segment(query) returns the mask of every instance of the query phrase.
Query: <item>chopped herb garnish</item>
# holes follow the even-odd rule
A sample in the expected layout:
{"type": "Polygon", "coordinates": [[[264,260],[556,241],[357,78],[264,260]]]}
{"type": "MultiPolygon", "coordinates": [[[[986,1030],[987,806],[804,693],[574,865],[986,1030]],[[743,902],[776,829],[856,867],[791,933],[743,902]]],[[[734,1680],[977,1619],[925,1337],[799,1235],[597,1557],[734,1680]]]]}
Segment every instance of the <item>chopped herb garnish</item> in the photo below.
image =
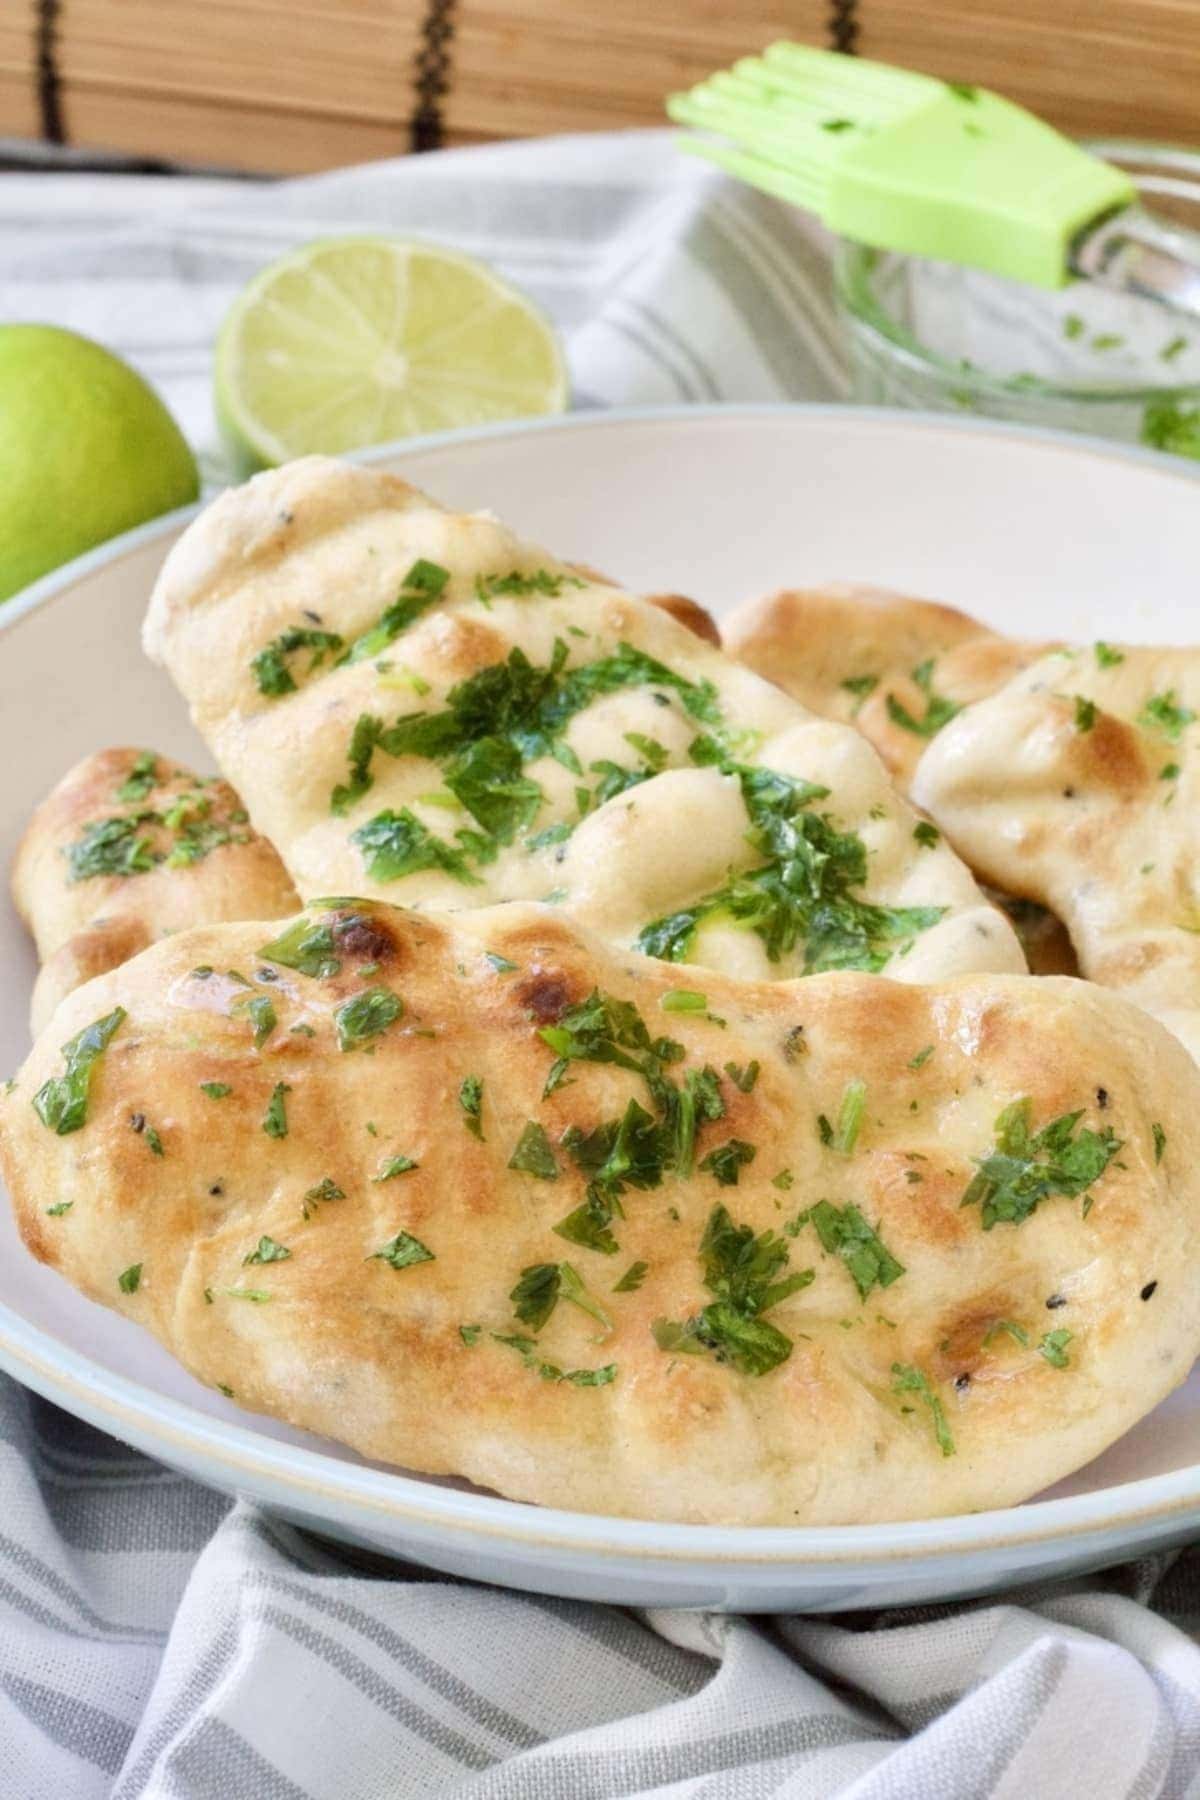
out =
{"type": "Polygon", "coordinates": [[[850,892],[868,880],[867,848],[858,835],[838,832],[828,817],[810,810],[814,801],[827,798],[829,790],[767,769],[728,762],[712,738],[697,739],[690,748],[693,760],[715,764],[739,779],[752,826],[749,838],[766,860],[688,908],[649,923],[640,933],[636,945],[643,953],[678,962],[689,958],[699,927],[712,916],[756,932],[773,963],[803,944],[805,973],[848,968],[879,972],[896,952],[943,917],[942,907],[886,908],[869,903],[850,892]]]}
{"type": "Polygon", "coordinates": [[[961,709],[959,704],[935,693],[932,684],[934,661],[931,657],[912,670],[912,679],[926,697],[925,712],[917,719],[891,692],[886,695],[886,705],[889,718],[900,727],[922,738],[933,738],[961,709]]]}
{"type": "Polygon", "coordinates": [[[62,1076],[49,1078],[34,1096],[32,1104],[43,1124],[62,1137],[81,1128],[86,1123],[90,1085],[97,1063],[126,1016],[125,1008],[118,1006],[114,1010],[83,1029],[61,1047],[66,1069],[62,1076]]]}
{"type": "Polygon", "coordinates": [[[268,961],[292,968],[309,977],[322,978],[336,975],[342,965],[336,954],[332,927],[326,923],[315,923],[301,916],[278,937],[262,947],[259,954],[268,961]]]}
{"type": "Polygon", "coordinates": [[[308,649],[313,652],[304,675],[312,674],[325,660],[327,655],[341,650],[343,641],[338,634],[307,626],[295,626],[287,629],[251,659],[251,667],[260,693],[267,697],[277,698],[297,690],[297,683],[288,663],[288,658],[301,649],[308,649]]]}
{"type": "Polygon", "coordinates": [[[999,1319],[992,1325],[982,1340],[982,1347],[987,1350],[999,1333],[1005,1333],[1022,1347],[1027,1347],[1029,1342],[1029,1334],[1019,1323],[1006,1319],[999,1319]]]}
{"type": "Polygon", "coordinates": [[[553,598],[559,597],[564,587],[583,588],[586,584],[582,579],[567,573],[553,573],[543,568],[530,572],[511,571],[507,574],[493,573],[477,575],[475,579],[475,594],[479,599],[507,596],[522,597],[536,594],[553,598]]]}
{"type": "Polygon", "coordinates": [[[744,1068],[732,1062],[727,1062],[724,1066],[725,1072],[738,1090],[745,1094],[752,1092],[756,1084],[760,1071],[760,1066],[757,1060],[753,1060],[744,1068]]]}
{"type": "Polygon", "coordinates": [[[793,1341],[760,1315],[812,1282],[815,1273],[811,1269],[783,1275],[790,1254],[786,1242],[769,1230],[756,1237],[750,1225],[736,1226],[723,1205],[713,1208],[699,1247],[705,1285],[716,1298],[698,1314],[682,1324],[660,1318],[651,1326],[656,1342],[662,1350],[694,1354],[709,1353],[747,1375],[765,1375],[788,1358],[793,1341]]]}
{"type": "Polygon", "coordinates": [[[538,1357],[536,1340],[524,1334],[500,1334],[492,1332],[493,1341],[511,1348],[519,1354],[527,1367],[534,1371],[545,1381],[563,1382],[580,1387],[593,1387],[609,1385],[615,1380],[617,1368],[614,1363],[601,1368],[564,1371],[556,1365],[543,1361],[538,1357]]]}
{"type": "Polygon", "coordinates": [[[379,1173],[371,1178],[374,1183],[381,1183],[419,1169],[419,1163],[406,1155],[401,1154],[388,1159],[384,1164],[379,1173]]]}
{"type": "Polygon", "coordinates": [[[895,1362],[892,1366],[892,1392],[898,1396],[910,1393],[916,1394],[929,1409],[937,1444],[945,1458],[955,1453],[954,1440],[947,1423],[943,1406],[924,1372],[914,1366],[895,1362]]]}
{"type": "Polygon", "coordinates": [[[636,1291],[642,1285],[649,1268],[649,1263],[639,1260],[632,1263],[621,1278],[614,1285],[611,1291],[615,1293],[636,1291]]]}
{"type": "Polygon", "coordinates": [[[1164,1129],[1158,1122],[1154,1122],[1152,1126],[1154,1149],[1154,1160],[1156,1165],[1161,1162],[1167,1139],[1164,1129]]]}
{"type": "Polygon", "coordinates": [[[420,559],[414,563],[405,577],[400,597],[385,609],[376,624],[357,637],[340,661],[352,663],[377,657],[436,600],[440,597],[451,577],[448,570],[426,559],[420,559]]]}
{"type": "Polygon", "coordinates": [[[938,844],[941,835],[937,827],[928,821],[923,820],[918,822],[913,831],[913,838],[920,847],[927,848],[933,848],[938,844]]]}
{"type": "Polygon", "coordinates": [[[54,1217],[59,1217],[64,1216],[71,1211],[74,1202],[69,1200],[67,1201],[61,1201],[45,1209],[47,1216],[54,1217]]]}
{"type": "Polygon", "coordinates": [[[713,1149],[699,1164],[700,1171],[712,1173],[720,1186],[738,1186],[740,1169],[752,1161],[756,1154],[756,1147],[739,1139],[731,1139],[722,1145],[713,1149]]]}
{"type": "Polygon", "coordinates": [[[856,698],[860,703],[872,693],[878,685],[879,678],[877,674],[868,673],[859,676],[845,678],[839,684],[842,689],[856,698]]]}
{"type": "Polygon", "coordinates": [[[613,1197],[605,1194],[593,1183],[588,1187],[584,1201],[552,1227],[554,1232],[568,1241],[607,1255],[617,1255],[619,1246],[609,1227],[619,1208],[619,1202],[613,1197]]]}
{"type": "Polygon", "coordinates": [[[1196,714],[1193,710],[1177,703],[1176,692],[1172,687],[1163,693],[1150,696],[1137,716],[1136,722],[1145,729],[1161,731],[1171,742],[1178,742],[1185,727],[1196,719],[1196,714]]]}
{"type": "Polygon", "coordinates": [[[913,1056],[906,1065],[909,1070],[916,1071],[923,1067],[935,1051],[935,1045],[929,1044],[913,1056]]]}
{"type": "Polygon", "coordinates": [[[385,1260],[393,1270],[401,1271],[417,1264],[435,1260],[434,1254],[414,1236],[405,1231],[401,1232],[366,1260],[385,1260]]]}
{"type": "Polygon", "coordinates": [[[253,1029],[253,1040],[256,1048],[260,1048],[276,1027],[277,1017],[271,999],[265,995],[242,996],[233,1002],[233,1010],[244,1011],[252,1023],[253,1029]]]}
{"type": "Polygon", "coordinates": [[[826,1252],[839,1256],[852,1276],[861,1298],[865,1300],[875,1287],[886,1288],[905,1273],[905,1268],[888,1249],[857,1207],[850,1203],[840,1209],[827,1201],[820,1201],[811,1208],[808,1215],[826,1252]]]}
{"type": "Polygon", "coordinates": [[[705,994],[694,990],[684,989],[672,989],[660,996],[660,1008],[666,1012],[684,1013],[703,1012],[707,1009],[707,998],[705,994]]]}
{"type": "Polygon", "coordinates": [[[485,959],[497,973],[504,974],[517,971],[519,965],[499,953],[485,952],[485,959]]]}
{"type": "Polygon", "coordinates": [[[1039,1342],[1038,1351],[1053,1368],[1064,1369],[1069,1366],[1069,1358],[1065,1348],[1072,1340],[1073,1335],[1071,1331],[1061,1328],[1045,1333],[1039,1342]]]}
{"type": "Polygon", "coordinates": [[[132,815],[90,822],[77,840],[65,848],[71,882],[109,875],[126,876],[146,872],[163,859],[141,828],[144,823],[160,823],[158,813],[140,812],[132,815]]]}
{"type": "Polygon", "coordinates": [[[1062,328],[1064,337],[1070,340],[1077,339],[1083,335],[1086,329],[1085,322],[1081,316],[1071,313],[1064,318],[1062,328]]]}
{"type": "Polygon", "coordinates": [[[1032,1133],[1032,1101],[1027,1097],[1006,1106],[995,1122],[995,1154],[977,1160],[978,1171],[964,1194],[961,1206],[981,1204],[981,1223],[986,1231],[999,1222],[1020,1224],[1034,1212],[1043,1200],[1053,1195],[1079,1196],[1100,1179],[1122,1143],[1108,1126],[1101,1132],[1077,1127],[1083,1110],[1061,1115],[1036,1134],[1032,1133]]]}
{"type": "Polygon", "coordinates": [[[345,1198],[344,1190],[330,1177],[327,1176],[304,1193],[301,1216],[306,1220],[310,1217],[311,1211],[321,1203],[335,1201],[345,1198]]]}
{"type": "Polygon", "coordinates": [[[795,1177],[790,1169],[784,1169],[771,1178],[771,1185],[782,1191],[789,1191],[794,1184],[795,1177]]]}
{"type": "Polygon", "coordinates": [[[459,1334],[462,1341],[467,1347],[474,1347],[478,1342],[482,1334],[482,1326],[477,1324],[471,1325],[460,1325],[459,1334]]]}
{"type": "Polygon", "coordinates": [[[163,1157],[165,1152],[160,1135],[154,1127],[146,1125],[142,1134],[148,1147],[155,1156],[163,1157]]]}
{"type": "Polygon", "coordinates": [[[836,1130],[829,1128],[828,1121],[824,1121],[829,1137],[822,1130],[821,1137],[835,1152],[844,1156],[851,1156],[858,1141],[865,1110],[867,1093],[866,1084],[859,1078],[846,1084],[840,1105],[836,1130]]]}
{"type": "Polygon", "coordinates": [[[255,1249],[243,1258],[244,1266],[266,1264],[290,1259],[292,1252],[289,1248],[268,1235],[262,1235],[255,1249]]]}
{"type": "Polygon", "coordinates": [[[1074,698],[1074,722],[1077,730],[1081,733],[1090,732],[1095,726],[1097,715],[1097,707],[1095,702],[1077,694],[1074,698]]]}
{"type": "Polygon", "coordinates": [[[143,1268],[143,1264],[138,1262],[125,1269],[118,1277],[118,1286],[121,1292],[128,1294],[133,1294],[137,1292],[140,1285],[143,1268]]]}
{"type": "Polygon", "coordinates": [[[473,848],[481,860],[490,860],[491,856],[479,854],[487,851],[489,842],[473,832],[458,832],[458,848],[431,832],[405,807],[398,812],[389,809],[379,813],[352,834],[352,841],[361,847],[367,872],[375,881],[389,882],[420,871],[439,870],[465,885],[479,885],[479,878],[468,868],[467,855],[473,848]]]}
{"type": "Polygon", "coordinates": [[[286,1095],[292,1091],[288,1083],[280,1082],[275,1085],[262,1122],[262,1129],[270,1137],[278,1139],[286,1137],[288,1133],[288,1127],[286,1115],[286,1095]]]}
{"type": "Polygon", "coordinates": [[[233,1090],[229,1084],[217,1081],[208,1081],[199,1084],[200,1090],[213,1100],[218,1100],[228,1096],[233,1090]]]}
{"type": "Polygon", "coordinates": [[[116,790],[116,799],[123,804],[134,804],[144,799],[157,782],[157,755],[152,751],[144,751],[139,754],[125,779],[116,790]]]}
{"type": "Polygon", "coordinates": [[[468,1130],[480,1141],[484,1141],[481,1120],[483,1080],[478,1075],[469,1075],[462,1080],[459,1092],[459,1100],[465,1116],[464,1122],[468,1130]]]}
{"type": "Polygon", "coordinates": [[[1179,764],[1173,761],[1165,764],[1159,772],[1159,779],[1171,781],[1176,780],[1180,774],[1181,770],[1179,764]]]}
{"type": "Polygon", "coordinates": [[[228,1297],[249,1302],[256,1305],[268,1303],[272,1297],[270,1291],[244,1287],[228,1287],[221,1291],[228,1297]]]}
{"type": "Polygon", "coordinates": [[[363,1043],[381,1034],[403,1014],[403,1004],[399,997],[389,990],[376,987],[366,990],[336,1008],[333,1015],[336,1028],[339,1048],[343,1052],[352,1051],[363,1043]]]}
{"type": "Polygon", "coordinates": [[[508,1163],[509,1168],[530,1174],[542,1180],[557,1180],[559,1173],[558,1166],[544,1129],[537,1121],[530,1120],[526,1124],[508,1163]]]}
{"type": "Polygon", "coordinates": [[[1097,665],[1102,668],[1111,668],[1122,664],[1125,659],[1125,654],[1102,641],[1097,641],[1094,646],[1094,654],[1097,665]]]}

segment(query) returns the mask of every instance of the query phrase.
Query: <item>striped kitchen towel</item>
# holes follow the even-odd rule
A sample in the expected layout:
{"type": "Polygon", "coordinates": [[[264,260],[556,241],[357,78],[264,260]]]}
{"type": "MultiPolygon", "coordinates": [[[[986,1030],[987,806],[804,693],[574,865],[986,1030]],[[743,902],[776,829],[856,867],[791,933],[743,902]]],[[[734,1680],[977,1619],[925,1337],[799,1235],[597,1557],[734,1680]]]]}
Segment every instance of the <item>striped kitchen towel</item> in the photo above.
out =
{"type": "MultiPolygon", "coordinates": [[[[0,1379],[0,1800],[767,1800],[1200,1800],[1200,1556],[1187,1552],[989,1602],[829,1620],[632,1613],[473,1586],[342,1549],[201,1489],[0,1379]]],[[[154,380],[202,453],[210,481],[223,478],[209,400],[210,343],[226,305],[249,277],[279,251],[320,233],[386,228],[431,236],[488,258],[558,319],[568,345],[576,405],[827,398],[846,392],[823,239],[796,215],[675,155],[664,133],[515,144],[347,171],[281,185],[90,174],[0,176],[0,318],[52,320],[102,338],[154,380]]]]}

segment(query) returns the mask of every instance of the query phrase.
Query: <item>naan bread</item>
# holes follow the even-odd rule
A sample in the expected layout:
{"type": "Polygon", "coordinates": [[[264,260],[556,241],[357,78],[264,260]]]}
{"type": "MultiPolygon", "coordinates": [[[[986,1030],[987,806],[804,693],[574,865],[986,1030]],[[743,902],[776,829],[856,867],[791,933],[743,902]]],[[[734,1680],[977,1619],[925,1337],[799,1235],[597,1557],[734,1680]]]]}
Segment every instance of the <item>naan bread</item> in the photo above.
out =
{"type": "Polygon", "coordinates": [[[238,797],[225,782],[203,777],[154,752],[117,747],[92,754],[69,771],[31,816],[11,872],[15,907],[34,937],[42,964],[30,1007],[35,1036],[49,1020],[63,996],[87,980],[118,965],[164,935],[195,924],[243,918],[272,919],[292,913],[299,901],[271,844],[252,831],[238,797]]]}
{"type": "Polygon", "coordinates": [[[707,972],[688,998],[669,965],[614,952],[549,908],[520,904],[438,917],[343,901],[285,927],[248,924],[199,928],[167,940],[69,997],[0,1105],[0,1157],[26,1245],[86,1293],[152,1330],[198,1378],[256,1409],[418,1471],[462,1476],[517,1499],[636,1517],[769,1525],[921,1518],[1018,1502],[1092,1458],[1184,1378],[1200,1344],[1200,1071],[1159,1025],[1112,994],[1077,982],[981,975],[929,988],[852,974],[752,985],[707,972]]]}
{"type": "Polygon", "coordinates": [[[875,588],[834,583],[818,589],[784,591],[743,605],[723,622],[723,640],[729,653],[777,684],[814,713],[855,724],[879,752],[901,791],[908,793],[915,767],[930,739],[953,712],[988,695],[1043,653],[1048,646],[1002,637],[955,608],[875,588]]]}
{"type": "Polygon", "coordinates": [[[915,794],[985,880],[1047,906],[1064,919],[1086,978],[1119,990],[1161,1019],[1200,1057],[1200,862],[1195,825],[1200,797],[1200,650],[1098,646],[1046,656],[992,697],[957,717],[931,744],[916,773],[915,794]]]}
{"type": "Polygon", "coordinates": [[[391,474],[310,457],[222,496],[188,531],[167,560],[146,618],[146,649],[171,672],[214,754],[305,896],[347,892],[443,910],[517,899],[554,900],[614,942],[764,980],[828,966],[883,968],[913,982],[969,969],[1024,969],[1017,940],[955,857],[891,790],[876,757],[852,729],[819,720],[657,608],[523,543],[490,516],[449,513],[391,474]]]}

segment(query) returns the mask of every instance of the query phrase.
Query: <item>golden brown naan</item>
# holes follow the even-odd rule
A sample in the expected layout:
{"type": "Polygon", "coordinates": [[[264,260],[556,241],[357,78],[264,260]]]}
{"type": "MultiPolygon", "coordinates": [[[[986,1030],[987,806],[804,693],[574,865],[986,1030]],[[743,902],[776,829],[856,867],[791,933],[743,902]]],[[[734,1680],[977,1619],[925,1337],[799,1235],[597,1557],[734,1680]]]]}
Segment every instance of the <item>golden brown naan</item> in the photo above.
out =
{"type": "Polygon", "coordinates": [[[1049,646],[1007,638],[949,606],[867,586],[833,584],[816,589],[786,590],[738,607],[721,625],[726,650],[775,683],[816,714],[854,723],[877,749],[902,792],[908,792],[915,767],[941,718],[992,693],[1049,646]]]}
{"type": "Polygon", "coordinates": [[[68,772],[32,815],[13,864],[12,889],[16,908],[34,936],[42,965],[30,1005],[34,1035],[47,1023],[63,996],[94,976],[108,971],[166,934],[196,924],[236,919],[281,917],[294,910],[298,899],[273,848],[252,830],[236,795],[226,782],[197,776],[173,759],[130,748],[112,748],[87,757],[68,772]]]}
{"type": "Polygon", "coordinates": [[[1115,995],[1079,982],[982,975],[924,988],[856,974],[748,985],[708,972],[682,997],[669,965],[616,952],[548,908],[520,904],[438,917],[345,901],[289,925],[221,925],[172,937],[69,997],[0,1105],[0,1158],[26,1245],[89,1295],[148,1327],[201,1379],[256,1409],[416,1470],[461,1476],[521,1500],[650,1518],[774,1525],[921,1518],[1018,1502],[1093,1457],[1184,1378],[1200,1343],[1200,1072],[1166,1031],[1115,995]],[[79,1032],[109,1041],[91,1065],[85,1118],[63,1116],[81,1084],[79,1032]]]}
{"type": "Polygon", "coordinates": [[[489,515],[449,513],[392,474],[310,457],[225,494],[188,530],[164,566],[146,621],[145,644],[183,691],[199,729],[303,894],[356,893],[441,910],[519,899],[552,899],[613,941],[763,980],[830,965],[881,968],[913,982],[960,971],[1025,967],[1014,935],[955,857],[893,792],[874,754],[853,729],[815,717],[657,608],[521,541],[489,515]]]}
{"type": "Polygon", "coordinates": [[[1086,978],[1119,990],[1164,1021],[1200,1057],[1200,857],[1195,829],[1200,793],[1200,650],[1099,646],[1048,655],[996,693],[953,720],[930,746],[916,774],[915,794],[985,880],[1047,906],[1064,919],[1086,978]]]}

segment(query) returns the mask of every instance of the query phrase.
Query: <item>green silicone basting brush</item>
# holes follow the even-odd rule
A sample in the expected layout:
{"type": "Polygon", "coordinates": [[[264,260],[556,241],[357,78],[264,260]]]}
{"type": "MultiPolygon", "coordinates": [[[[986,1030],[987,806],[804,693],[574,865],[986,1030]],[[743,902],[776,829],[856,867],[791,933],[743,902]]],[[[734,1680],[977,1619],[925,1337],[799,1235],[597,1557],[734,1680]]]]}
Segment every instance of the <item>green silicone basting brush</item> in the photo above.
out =
{"type": "Polygon", "coordinates": [[[670,118],[711,135],[684,138],[683,148],[816,215],[832,230],[867,245],[968,265],[1048,289],[1080,276],[1200,315],[1200,241],[1162,225],[1136,205],[1136,190],[1126,174],[1081,149],[1016,104],[980,88],[946,82],[838,53],[779,43],[667,101],[670,118]]]}

